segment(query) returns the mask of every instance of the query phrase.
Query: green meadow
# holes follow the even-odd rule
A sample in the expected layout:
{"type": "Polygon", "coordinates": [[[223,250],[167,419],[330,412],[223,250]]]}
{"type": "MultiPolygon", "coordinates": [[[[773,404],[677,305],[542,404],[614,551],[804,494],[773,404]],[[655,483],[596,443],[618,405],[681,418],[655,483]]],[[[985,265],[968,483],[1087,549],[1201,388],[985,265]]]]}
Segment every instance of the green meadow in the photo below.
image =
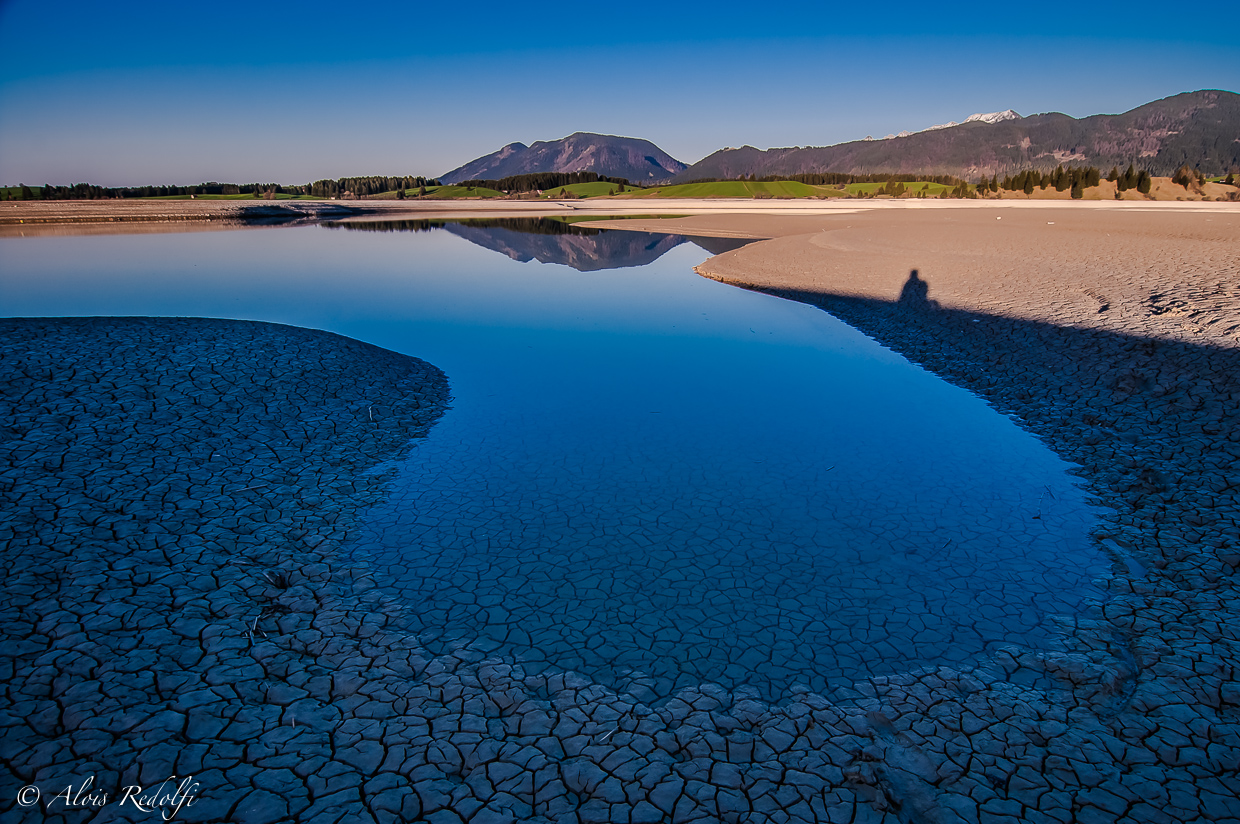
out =
{"type": "MultiPolygon", "coordinates": [[[[602,196],[607,196],[613,193],[619,194],[619,184],[597,181],[587,183],[571,184],[561,187],[544,190],[542,198],[553,199],[563,197],[560,192],[567,192],[569,196],[584,198],[602,196]]],[[[626,191],[638,191],[630,187],[626,187],[626,191]]]]}
{"type": "MultiPolygon", "coordinates": [[[[6,186],[0,187],[0,199],[9,200],[17,199],[20,200],[22,195],[22,189],[19,184],[18,186],[6,186]]],[[[40,198],[43,186],[28,186],[27,188],[32,192],[35,198],[40,198]]]]}
{"type": "Polygon", "coordinates": [[[761,182],[740,180],[681,184],[657,187],[633,192],[633,197],[706,198],[752,198],[756,197],[795,198],[844,196],[843,192],[827,186],[815,186],[793,181],[781,181],[761,182]]]}
{"type": "MultiPolygon", "coordinates": [[[[923,193],[928,197],[935,197],[944,192],[950,192],[953,187],[949,185],[929,182],[913,182],[903,181],[906,191],[905,196],[916,196],[923,193]]],[[[841,194],[849,196],[869,196],[884,189],[887,184],[876,182],[842,184],[841,194]]]]}
{"type": "MultiPolygon", "coordinates": [[[[426,197],[433,199],[491,198],[505,196],[504,192],[484,187],[469,187],[457,185],[426,186],[426,197]]],[[[396,199],[396,191],[370,196],[377,199],[396,199]]],[[[413,199],[418,197],[418,189],[406,189],[406,198],[413,199]]]]}

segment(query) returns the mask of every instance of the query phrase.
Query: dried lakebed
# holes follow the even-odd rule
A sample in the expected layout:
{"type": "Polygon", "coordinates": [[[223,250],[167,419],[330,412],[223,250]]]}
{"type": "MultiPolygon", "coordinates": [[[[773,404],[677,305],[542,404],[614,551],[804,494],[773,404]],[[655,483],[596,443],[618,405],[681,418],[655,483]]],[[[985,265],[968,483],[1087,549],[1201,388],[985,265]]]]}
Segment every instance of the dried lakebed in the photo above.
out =
{"type": "MultiPolygon", "coordinates": [[[[40,421],[67,429],[40,444],[39,426],[21,437],[55,455],[69,442],[102,443],[92,521],[67,521],[72,539],[33,542],[71,553],[11,574],[6,587],[43,594],[35,603],[9,599],[6,621],[25,640],[7,684],[5,811],[22,783],[51,787],[92,774],[108,790],[193,773],[201,795],[177,820],[279,821],[420,820],[440,821],[885,820],[1156,820],[1161,808],[1176,820],[1191,820],[1188,810],[1223,821],[1228,788],[1218,766],[1186,767],[1161,757],[1190,758],[1198,741],[1171,739],[1165,725],[1153,739],[1113,727],[1125,703],[1141,695],[1136,661],[1088,620],[1071,619],[1046,648],[991,648],[980,664],[914,667],[862,680],[849,692],[795,683],[816,661],[749,685],[727,671],[726,648],[716,683],[624,679],[585,660],[576,674],[543,660],[514,661],[511,640],[490,638],[474,604],[400,603],[372,585],[370,564],[344,564],[338,548],[381,523],[392,508],[379,493],[385,481],[398,493],[413,486],[373,473],[437,419],[447,394],[441,375],[424,364],[320,333],[256,324],[213,348],[217,370],[228,363],[228,379],[211,387],[210,368],[190,369],[184,340],[201,331],[157,332],[159,325],[192,321],[152,321],[153,358],[176,385],[171,400],[183,404],[212,392],[244,399],[266,416],[230,430],[206,413],[163,442],[171,416],[155,410],[146,450],[185,458],[151,470],[161,478],[128,510],[108,512],[120,479],[130,477],[129,456],[111,448],[121,422],[111,409],[56,410],[40,421]],[[482,632],[446,637],[410,632],[411,612],[459,609],[482,632]],[[298,373],[303,402],[268,410],[273,382],[298,373]],[[121,540],[141,554],[103,569],[93,554],[121,540]],[[406,396],[414,384],[421,408],[391,409],[372,401],[406,396]],[[170,506],[190,529],[158,538],[170,506]],[[166,608],[183,596],[190,620],[166,608]],[[1122,800],[1137,787],[1146,805],[1122,800]]],[[[46,461],[43,471],[66,479],[41,485],[22,529],[60,529],[57,508],[80,496],[84,466],[46,461]]],[[[452,411],[421,440],[406,466],[418,470],[421,453],[445,469],[466,458],[453,446],[452,411]]],[[[84,366],[70,376],[90,386],[131,385],[133,348],[111,345],[124,378],[96,380],[84,366]]],[[[542,509],[512,495],[496,510],[517,521],[542,509]]],[[[24,378],[43,387],[62,361],[59,353],[24,378]]],[[[53,820],[60,811],[34,807],[28,820],[53,820]]],[[[30,359],[39,347],[19,343],[14,352],[30,359]]],[[[775,582],[783,590],[812,583],[794,579],[775,582]]],[[[81,821],[93,813],[78,810],[62,818],[81,821]]],[[[1228,675],[1213,677],[1225,696],[1228,675]]],[[[24,452],[17,471],[31,477],[24,452]]],[[[644,572],[630,577],[636,595],[644,572]]]]}

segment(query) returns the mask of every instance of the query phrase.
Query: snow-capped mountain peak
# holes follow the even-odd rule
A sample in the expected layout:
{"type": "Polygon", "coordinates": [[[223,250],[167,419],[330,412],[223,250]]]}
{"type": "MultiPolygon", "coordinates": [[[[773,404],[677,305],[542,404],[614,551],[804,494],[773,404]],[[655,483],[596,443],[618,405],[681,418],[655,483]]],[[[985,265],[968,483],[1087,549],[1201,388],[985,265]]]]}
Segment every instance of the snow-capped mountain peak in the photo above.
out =
{"type": "Polygon", "coordinates": [[[1011,109],[999,112],[987,113],[976,113],[969,116],[964,122],[983,122],[992,124],[1005,121],[1022,119],[1021,115],[1011,109]]]}

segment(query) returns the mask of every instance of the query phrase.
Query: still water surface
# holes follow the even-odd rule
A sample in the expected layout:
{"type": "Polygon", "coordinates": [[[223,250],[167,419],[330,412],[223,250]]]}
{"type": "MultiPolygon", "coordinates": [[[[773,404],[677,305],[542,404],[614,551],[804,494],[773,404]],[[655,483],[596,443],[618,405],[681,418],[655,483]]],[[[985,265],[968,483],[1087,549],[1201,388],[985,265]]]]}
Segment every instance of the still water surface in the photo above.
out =
{"type": "Polygon", "coordinates": [[[1048,616],[1077,611],[1106,565],[1086,539],[1093,515],[1063,461],[975,397],[938,379],[819,310],[701,279],[691,269],[713,251],[675,236],[478,223],[437,227],[423,224],[348,228],[315,227],[184,234],[1,239],[0,304],[5,315],[166,315],[246,318],[325,329],[429,360],[448,373],[454,407],[398,468],[389,501],[371,511],[352,551],[386,572],[386,585],[408,605],[412,626],[433,649],[471,643],[534,667],[570,668],[649,701],[705,680],[775,699],[800,686],[829,693],[862,677],[924,664],[965,664],[995,644],[1045,644],[1048,616]]]}

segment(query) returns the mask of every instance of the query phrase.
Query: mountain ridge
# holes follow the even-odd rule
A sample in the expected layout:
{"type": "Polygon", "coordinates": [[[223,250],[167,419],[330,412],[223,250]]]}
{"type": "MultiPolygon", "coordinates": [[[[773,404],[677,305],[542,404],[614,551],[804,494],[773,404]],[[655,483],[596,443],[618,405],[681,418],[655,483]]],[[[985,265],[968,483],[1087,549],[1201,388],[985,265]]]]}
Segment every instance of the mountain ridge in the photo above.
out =
{"type": "Polygon", "coordinates": [[[720,149],[688,167],[645,139],[578,132],[555,141],[514,142],[439,176],[445,184],[542,172],[593,172],[646,185],[707,179],[728,179],[821,173],[950,175],[967,179],[1012,173],[1026,169],[1048,170],[1064,164],[1123,168],[1132,163],[1156,175],[1168,175],[1184,164],[1213,175],[1240,169],[1240,95],[1228,91],[1207,89],[1165,97],[1119,114],[1099,114],[1076,118],[1055,111],[1022,117],[1012,109],[972,114],[961,123],[951,122],[877,139],[869,137],[828,146],[758,149],[751,146],[720,149]]]}
{"type": "Polygon", "coordinates": [[[471,161],[440,176],[442,182],[449,184],[470,180],[487,179],[495,180],[514,175],[545,172],[567,172],[588,171],[645,184],[666,182],[688,167],[645,139],[577,132],[564,138],[553,141],[538,141],[528,146],[518,142],[509,144],[494,152],[471,161]]]}
{"type": "Polygon", "coordinates": [[[697,162],[676,177],[676,183],[697,179],[837,172],[846,173],[910,173],[954,175],[967,178],[1003,174],[1027,168],[1050,169],[1062,164],[1091,165],[1106,168],[1134,163],[1155,174],[1168,175],[1183,164],[1197,167],[1207,174],[1222,174],[1240,164],[1240,95],[1222,90],[1201,90],[1162,98],[1117,115],[1098,114],[1078,119],[1055,112],[988,122],[985,118],[880,140],[859,140],[823,147],[721,149],[697,162]]]}

